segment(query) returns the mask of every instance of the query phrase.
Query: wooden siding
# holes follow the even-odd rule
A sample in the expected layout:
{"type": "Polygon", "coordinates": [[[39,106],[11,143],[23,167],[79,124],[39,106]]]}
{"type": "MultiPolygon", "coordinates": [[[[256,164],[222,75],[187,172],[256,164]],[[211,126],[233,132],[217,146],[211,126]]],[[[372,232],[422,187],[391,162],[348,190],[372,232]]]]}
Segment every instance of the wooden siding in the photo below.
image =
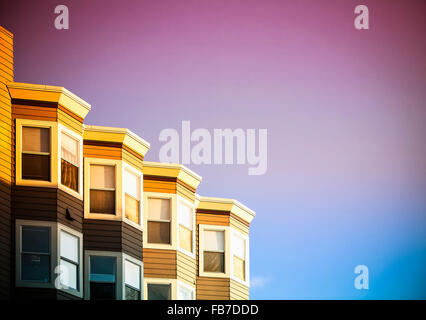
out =
{"type": "Polygon", "coordinates": [[[137,259],[142,260],[142,231],[135,228],[122,221],[116,221],[93,219],[84,219],[83,228],[84,237],[83,240],[83,244],[84,250],[95,250],[104,251],[123,252],[137,259]]]}
{"type": "Polygon", "coordinates": [[[13,35],[0,26],[0,235],[0,299],[6,299],[10,297],[11,291],[12,268],[11,264],[12,238],[11,207],[12,159],[12,116],[10,96],[5,82],[13,81],[14,72],[13,67],[13,35]]]}
{"type": "Polygon", "coordinates": [[[122,160],[122,150],[120,144],[103,144],[95,142],[89,141],[84,140],[83,145],[83,156],[89,158],[100,158],[107,159],[122,160]]]}
{"type": "Polygon", "coordinates": [[[81,300],[81,298],[75,296],[59,290],[51,288],[36,288],[20,287],[16,287],[13,298],[17,300],[81,300]]]}
{"type": "Polygon", "coordinates": [[[196,262],[194,258],[192,258],[185,254],[179,251],[177,251],[177,279],[187,283],[193,286],[196,284],[196,262]]]}
{"type": "Polygon", "coordinates": [[[249,298],[249,288],[232,279],[230,281],[230,300],[248,300],[249,298]]]}
{"type": "Polygon", "coordinates": [[[156,278],[177,279],[177,254],[175,250],[149,249],[143,249],[144,273],[144,277],[149,278],[156,278]]]}
{"type": "Polygon", "coordinates": [[[124,161],[133,167],[141,171],[142,173],[143,169],[143,157],[140,155],[139,155],[133,151],[128,148],[124,146],[123,145],[122,153],[122,157],[123,161],[124,161]]]}
{"type": "Polygon", "coordinates": [[[235,216],[231,215],[230,220],[230,226],[237,231],[247,236],[249,235],[249,228],[248,223],[244,223],[241,219],[237,219],[235,216]]]}
{"type": "Polygon", "coordinates": [[[185,198],[191,202],[195,202],[195,190],[186,184],[176,178],[166,177],[161,177],[144,175],[144,184],[143,188],[145,192],[149,192],[168,193],[177,194],[185,198]]]}
{"type": "Polygon", "coordinates": [[[58,123],[60,123],[80,135],[83,135],[83,120],[74,115],[69,111],[63,107],[59,105],[57,112],[58,123]]]}
{"type": "Polygon", "coordinates": [[[143,190],[145,192],[171,193],[176,194],[176,179],[168,178],[163,178],[155,177],[144,175],[143,190]]]}
{"type": "Polygon", "coordinates": [[[19,186],[13,186],[12,191],[12,211],[14,219],[36,220],[45,221],[56,221],[79,232],[83,232],[83,202],[71,195],[59,189],[54,188],[19,186]],[[67,208],[73,221],[66,217],[66,211],[67,208]]]}
{"type": "Polygon", "coordinates": [[[227,278],[200,277],[199,277],[197,277],[196,298],[198,300],[230,300],[230,280],[227,278]]]}

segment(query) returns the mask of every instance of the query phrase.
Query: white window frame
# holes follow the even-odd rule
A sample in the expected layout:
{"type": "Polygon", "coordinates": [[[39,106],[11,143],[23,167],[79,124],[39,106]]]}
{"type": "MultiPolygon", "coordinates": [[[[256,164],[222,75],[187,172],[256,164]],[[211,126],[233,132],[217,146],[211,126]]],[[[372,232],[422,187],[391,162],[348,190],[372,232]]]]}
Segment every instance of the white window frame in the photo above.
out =
{"type": "Polygon", "coordinates": [[[249,237],[246,235],[231,228],[231,255],[230,259],[231,267],[230,271],[231,279],[232,279],[245,286],[249,287],[250,285],[250,278],[249,257],[249,237]],[[234,250],[235,247],[233,245],[234,237],[238,237],[245,241],[245,246],[245,280],[242,280],[237,277],[234,276],[234,250]]]}
{"type": "Polygon", "coordinates": [[[163,193],[151,192],[143,192],[144,200],[144,222],[143,243],[144,248],[157,249],[161,249],[176,250],[177,248],[177,198],[176,194],[163,193]],[[171,207],[170,210],[170,244],[164,244],[148,243],[148,223],[149,211],[148,204],[150,198],[155,199],[163,199],[170,200],[171,207]]]}
{"type": "Polygon", "coordinates": [[[81,298],[83,297],[83,269],[82,265],[83,257],[83,234],[58,222],[26,220],[17,219],[15,225],[15,243],[16,265],[15,269],[16,275],[15,283],[17,287],[48,288],[57,289],[81,298]],[[21,259],[22,243],[22,226],[49,227],[50,229],[50,280],[48,283],[43,283],[21,280],[21,271],[22,263],[21,259]],[[79,253],[78,276],[79,285],[77,290],[64,287],[60,283],[60,271],[58,267],[60,264],[60,234],[61,230],[67,232],[79,238],[79,253]]]}
{"type": "Polygon", "coordinates": [[[136,259],[124,253],[122,253],[123,256],[122,261],[123,259],[123,264],[122,268],[123,272],[123,282],[122,287],[123,285],[123,289],[122,296],[124,301],[125,299],[125,285],[126,287],[125,278],[125,262],[127,261],[131,263],[133,263],[139,266],[140,268],[140,277],[139,275],[140,281],[140,300],[143,300],[144,295],[143,280],[143,272],[144,274],[143,262],[136,259]]]}
{"type": "Polygon", "coordinates": [[[83,137],[67,127],[59,123],[58,124],[58,187],[62,190],[76,197],[81,200],[83,199],[83,170],[84,166],[83,159],[83,137]],[[78,192],[62,184],[61,179],[62,175],[61,170],[61,161],[62,133],[69,135],[73,139],[77,140],[78,144],[79,152],[79,165],[78,192]]]}
{"type": "Polygon", "coordinates": [[[124,264],[126,260],[140,266],[141,296],[142,301],[144,296],[144,291],[143,286],[144,280],[143,275],[144,271],[144,267],[143,262],[136,259],[122,252],[103,251],[93,250],[85,250],[84,255],[85,259],[84,268],[84,300],[90,300],[90,256],[112,257],[116,257],[116,300],[125,300],[125,269],[124,264]]]}
{"type": "Polygon", "coordinates": [[[84,218],[89,219],[114,220],[123,220],[123,199],[122,201],[123,194],[122,175],[123,171],[122,166],[122,161],[120,160],[107,159],[95,158],[84,158],[84,218]],[[115,214],[94,213],[90,212],[90,165],[115,166],[115,214]]]}
{"type": "Polygon", "coordinates": [[[143,201],[144,203],[143,190],[143,173],[139,170],[131,166],[123,161],[122,166],[122,203],[122,208],[123,208],[122,212],[123,220],[137,229],[142,230],[144,225],[144,206],[143,201]],[[125,213],[125,197],[126,193],[124,188],[125,182],[124,180],[126,176],[125,171],[127,170],[133,174],[138,176],[139,182],[140,193],[139,198],[139,224],[136,223],[126,218],[125,213]]]}
{"type": "Polygon", "coordinates": [[[57,159],[58,151],[58,122],[27,119],[16,119],[16,150],[15,154],[16,168],[16,185],[34,186],[51,187],[58,187],[58,163],[57,159]],[[22,128],[24,127],[31,127],[46,128],[50,129],[50,181],[26,179],[22,179],[22,157],[23,137],[22,128]]]}
{"type": "Polygon", "coordinates": [[[180,289],[183,288],[191,292],[192,296],[192,299],[190,300],[196,300],[196,288],[180,280],[177,280],[177,298],[178,300],[182,300],[180,296],[180,289]]]}
{"type": "Polygon", "coordinates": [[[225,278],[229,278],[230,274],[230,226],[220,226],[214,225],[200,224],[198,225],[199,231],[199,257],[198,255],[199,261],[199,276],[208,277],[225,278]],[[225,271],[224,273],[216,272],[204,272],[204,231],[224,231],[224,257],[225,271]]]}

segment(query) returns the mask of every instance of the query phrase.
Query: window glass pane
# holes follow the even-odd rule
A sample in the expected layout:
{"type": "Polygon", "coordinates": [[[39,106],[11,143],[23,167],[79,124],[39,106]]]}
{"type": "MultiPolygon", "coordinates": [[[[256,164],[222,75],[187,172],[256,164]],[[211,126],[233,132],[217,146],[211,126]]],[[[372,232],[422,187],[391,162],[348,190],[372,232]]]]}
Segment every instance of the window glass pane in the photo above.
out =
{"type": "Polygon", "coordinates": [[[233,264],[234,276],[244,281],[245,279],[245,261],[234,255],[233,258],[233,264]]]}
{"type": "Polygon", "coordinates": [[[60,264],[62,268],[61,272],[61,284],[68,287],[73,289],[77,289],[78,266],[77,268],[77,266],[62,259],[61,258],[60,263],[60,264]]]}
{"type": "Polygon", "coordinates": [[[113,283],[104,283],[90,282],[90,299],[93,300],[112,300],[116,299],[116,291],[115,284],[113,283]]]}
{"type": "Polygon", "coordinates": [[[151,243],[170,244],[170,223],[168,222],[158,222],[148,221],[148,242],[151,243]]]}
{"type": "Polygon", "coordinates": [[[103,282],[115,282],[116,266],[116,257],[90,256],[90,281],[103,282]]]}
{"type": "Polygon", "coordinates": [[[50,255],[25,254],[21,254],[21,280],[40,282],[47,283],[50,281],[50,255]]]}
{"type": "Polygon", "coordinates": [[[130,220],[138,224],[139,224],[139,201],[126,194],[125,197],[125,217],[130,220]]]}
{"type": "Polygon", "coordinates": [[[107,188],[114,189],[115,187],[115,167],[113,166],[95,165],[90,165],[90,187],[93,188],[101,188],[99,189],[107,188]]]}
{"type": "Polygon", "coordinates": [[[125,286],[125,300],[140,300],[140,291],[128,286],[125,286]]]}
{"type": "Polygon", "coordinates": [[[216,252],[206,252],[205,250],[204,255],[204,271],[207,272],[219,272],[224,273],[224,253],[216,252]]]}
{"type": "Polygon", "coordinates": [[[241,238],[238,236],[234,235],[233,238],[232,245],[234,252],[234,254],[243,260],[245,259],[245,240],[241,238]]]}
{"type": "Polygon", "coordinates": [[[35,253],[50,253],[50,228],[48,227],[24,226],[22,226],[22,242],[21,246],[22,248],[22,252],[35,253]]]}
{"type": "Polygon", "coordinates": [[[43,152],[50,153],[50,128],[26,127],[22,127],[22,152],[43,152]]]}
{"type": "Polygon", "coordinates": [[[140,198],[140,181],[138,176],[134,174],[127,170],[125,170],[125,174],[124,187],[125,193],[132,196],[134,198],[139,200],[140,198]]]}
{"type": "Polygon", "coordinates": [[[61,235],[60,242],[60,256],[68,259],[76,263],[80,262],[79,261],[79,238],[66,232],[62,231],[61,230],[60,237],[61,235]]]}
{"type": "Polygon", "coordinates": [[[191,230],[193,229],[193,211],[191,207],[181,202],[179,202],[178,212],[179,218],[179,223],[188,229],[191,230]]]}
{"type": "Polygon", "coordinates": [[[209,251],[224,251],[224,232],[222,231],[213,231],[208,230],[204,231],[204,250],[209,251]]]}
{"type": "Polygon", "coordinates": [[[115,191],[90,190],[90,212],[95,213],[115,214],[115,191]]]}
{"type": "Polygon", "coordinates": [[[181,225],[179,227],[179,247],[190,252],[192,252],[192,231],[187,229],[181,225]]]}
{"type": "Polygon", "coordinates": [[[181,300],[193,300],[193,291],[190,290],[182,286],[180,286],[179,289],[179,294],[178,299],[181,300]]]}
{"type": "Polygon", "coordinates": [[[78,153],[79,146],[79,142],[75,139],[64,133],[62,133],[61,136],[61,158],[77,166],[79,165],[79,151],[78,153]]]}
{"type": "Polygon", "coordinates": [[[171,300],[171,290],[170,285],[166,284],[149,284],[147,285],[148,291],[148,300],[171,300]]]}
{"type": "Polygon", "coordinates": [[[61,160],[61,183],[66,186],[78,192],[78,186],[79,174],[78,167],[62,159],[61,160]]]}
{"type": "Polygon", "coordinates": [[[22,154],[22,179],[37,180],[50,181],[50,155],[28,154],[22,154]]]}
{"type": "Polygon", "coordinates": [[[165,220],[170,220],[170,199],[159,199],[149,198],[148,201],[148,219],[165,220]]]}
{"type": "Polygon", "coordinates": [[[127,260],[125,260],[125,284],[129,285],[136,289],[140,290],[140,266],[131,262],[127,260]]]}

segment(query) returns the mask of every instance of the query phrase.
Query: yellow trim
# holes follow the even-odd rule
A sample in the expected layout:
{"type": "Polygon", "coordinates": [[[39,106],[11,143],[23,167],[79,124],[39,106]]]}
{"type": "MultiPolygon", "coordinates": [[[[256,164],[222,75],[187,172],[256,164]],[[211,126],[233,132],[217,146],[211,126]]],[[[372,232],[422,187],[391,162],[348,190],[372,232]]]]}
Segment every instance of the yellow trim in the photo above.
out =
{"type": "Polygon", "coordinates": [[[203,197],[196,194],[196,198],[199,202],[196,209],[228,211],[232,213],[249,223],[252,221],[255,216],[255,212],[236,200],[223,198],[203,197]]]}
{"type": "Polygon", "coordinates": [[[171,177],[176,178],[187,184],[193,188],[196,189],[200,183],[203,178],[197,174],[183,165],[179,164],[172,164],[156,162],[152,162],[144,161],[144,174],[146,175],[164,177],[171,177]]]}
{"type": "Polygon", "coordinates": [[[131,131],[125,128],[119,128],[99,126],[88,125],[84,125],[83,128],[84,132],[83,134],[84,140],[99,141],[108,142],[121,143],[133,150],[144,157],[150,147],[149,143],[131,131]]]}
{"type": "Polygon", "coordinates": [[[91,108],[90,104],[86,102],[74,94],[63,87],[57,86],[52,86],[33,84],[13,82],[9,82],[7,85],[11,98],[14,99],[31,100],[56,103],[61,105],[70,111],[83,119],[84,119],[91,108]]]}
{"type": "Polygon", "coordinates": [[[58,126],[57,122],[46,121],[26,119],[16,119],[16,150],[15,154],[16,164],[16,185],[32,186],[47,187],[58,187],[58,126]],[[47,181],[33,180],[22,179],[22,126],[40,127],[45,128],[50,128],[50,144],[51,148],[50,159],[50,175],[51,181],[47,181]]]}

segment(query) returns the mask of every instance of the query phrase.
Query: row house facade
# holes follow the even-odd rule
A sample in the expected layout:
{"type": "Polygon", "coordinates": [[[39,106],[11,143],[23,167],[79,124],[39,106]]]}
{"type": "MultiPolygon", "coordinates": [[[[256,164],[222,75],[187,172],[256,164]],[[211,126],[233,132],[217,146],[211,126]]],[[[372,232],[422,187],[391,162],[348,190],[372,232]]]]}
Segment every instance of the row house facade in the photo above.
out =
{"type": "Polygon", "coordinates": [[[81,299],[142,300],[249,299],[249,227],[255,213],[236,200],[201,196],[196,192],[202,177],[182,165],[151,162],[143,160],[151,144],[128,129],[87,125],[83,122],[91,108],[89,104],[63,87],[13,82],[13,34],[0,26],[0,283],[0,299],[81,299]]]}

